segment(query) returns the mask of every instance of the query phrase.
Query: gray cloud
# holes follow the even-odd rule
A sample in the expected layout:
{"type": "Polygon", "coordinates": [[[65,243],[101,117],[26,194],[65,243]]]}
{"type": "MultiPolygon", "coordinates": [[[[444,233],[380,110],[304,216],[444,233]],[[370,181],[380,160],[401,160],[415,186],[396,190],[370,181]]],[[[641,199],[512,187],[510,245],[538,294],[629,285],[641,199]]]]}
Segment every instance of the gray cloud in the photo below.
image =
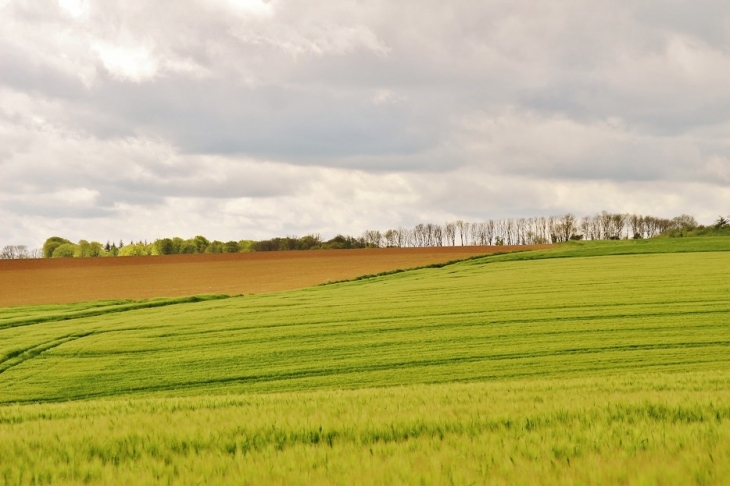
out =
{"type": "Polygon", "coordinates": [[[127,223],[155,235],[160,231],[267,236],[310,229],[325,233],[413,223],[426,218],[471,217],[594,210],[596,201],[618,211],[643,205],[662,215],[676,209],[708,218],[730,206],[727,189],[730,182],[730,90],[726,89],[730,73],[730,7],[709,0],[664,2],[661,6],[625,1],[586,4],[577,0],[556,3],[514,2],[363,2],[334,4],[325,1],[189,0],[169,4],[141,1],[91,3],[84,0],[49,2],[6,0],[0,3],[0,210],[4,223],[0,238],[27,244],[58,228],[83,236],[89,218],[111,231],[127,223]],[[610,193],[604,200],[585,188],[610,193]]]}

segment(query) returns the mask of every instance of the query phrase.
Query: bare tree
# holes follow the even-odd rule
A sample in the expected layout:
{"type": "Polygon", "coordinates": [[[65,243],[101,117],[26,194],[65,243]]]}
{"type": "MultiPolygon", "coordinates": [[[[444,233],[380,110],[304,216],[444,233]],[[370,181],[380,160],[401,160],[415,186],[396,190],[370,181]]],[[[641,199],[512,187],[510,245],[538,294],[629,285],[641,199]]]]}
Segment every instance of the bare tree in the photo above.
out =
{"type": "Polygon", "coordinates": [[[561,232],[559,226],[559,220],[553,216],[548,217],[549,237],[549,242],[554,243],[560,242],[560,236],[561,232]]]}
{"type": "Polygon", "coordinates": [[[458,229],[461,243],[461,247],[468,243],[469,233],[469,223],[465,222],[461,220],[455,222],[458,229]]]}
{"type": "Polygon", "coordinates": [[[494,237],[495,245],[504,245],[505,243],[507,230],[506,229],[506,220],[500,219],[495,221],[495,233],[494,237]]]}
{"type": "Polygon", "coordinates": [[[631,231],[631,237],[635,239],[643,238],[643,218],[641,215],[633,214],[629,217],[628,221],[631,231]]]}
{"type": "Polygon", "coordinates": [[[456,222],[447,222],[444,228],[444,234],[447,241],[447,245],[449,242],[451,246],[455,246],[456,234],[456,222]]]}
{"type": "Polygon", "coordinates": [[[486,228],[487,224],[486,222],[482,222],[478,223],[472,223],[470,232],[475,245],[483,246],[488,244],[487,239],[487,232],[486,228]]]}
{"type": "Polygon", "coordinates": [[[398,244],[397,242],[398,247],[404,247],[413,246],[412,239],[412,231],[406,228],[400,227],[398,229],[398,244]]]}
{"type": "Polygon", "coordinates": [[[37,251],[33,249],[33,252],[29,251],[26,245],[6,245],[0,252],[0,259],[22,259],[35,258],[34,254],[37,255],[37,251]]]}
{"type": "Polygon", "coordinates": [[[695,218],[691,216],[686,214],[681,215],[676,217],[671,220],[672,229],[685,230],[691,230],[697,228],[698,224],[695,218]]]}
{"type": "Polygon", "coordinates": [[[666,219],[658,218],[656,221],[657,229],[659,234],[669,230],[672,226],[672,222],[670,220],[666,219]]]}
{"type": "Polygon", "coordinates": [[[617,213],[611,215],[610,224],[610,230],[609,239],[620,239],[626,222],[626,215],[624,214],[617,213]]]}
{"type": "Polygon", "coordinates": [[[517,242],[517,228],[514,220],[510,219],[506,219],[505,229],[506,231],[506,245],[515,245],[517,242]]]}
{"type": "Polygon", "coordinates": [[[487,245],[492,245],[493,243],[495,232],[495,224],[494,220],[490,220],[485,223],[485,232],[486,236],[485,241],[487,245]]]}
{"type": "Polygon", "coordinates": [[[374,230],[368,230],[363,233],[363,238],[365,242],[369,246],[378,247],[382,246],[382,235],[380,231],[374,230]]]}
{"type": "Polygon", "coordinates": [[[425,227],[426,229],[426,241],[425,245],[428,246],[435,246],[434,243],[434,235],[433,233],[435,224],[431,223],[427,223],[425,227]]]}
{"type": "Polygon", "coordinates": [[[644,219],[644,226],[648,239],[654,236],[658,233],[659,229],[659,219],[655,217],[651,216],[646,216],[644,219]]]}
{"type": "Polygon", "coordinates": [[[575,233],[577,229],[576,222],[576,217],[569,213],[560,218],[558,226],[559,232],[560,230],[561,241],[568,241],[575,233]]]}
{"type": "Polygon", "coordinates": [[[583,238],[587,240],[589,239],[593,239],[592,234],[592,229],[591,218],[586,216],[586,217],[581,218],[580,222],[578,225],[578,229],[583,238]]]}
{"type": "Polygon", "coordinates": [[[515,244],[521,245],[525,244],[526,220],[523,218],[519,218],[514,221],[515,235],[515,244]]]}
{"type": "Polygon", "coordinates": [[[388,229],[383,235],[385,242],[387,247],[393,247],[398,246],[397,244],[398,234],[398,230],[388,229]]]}
{"type": "Polygon", "coordinates": [[[424,224],[419,224],[414,227],[413,232],[413,244],[417,247],[421,247],[425,246],[426,236],[426,229],[424,224]]]}
{"type": "Polygon", "coordinates": [[[439,247],[444,246],[444,227],[438,224],[433,224],[433,241],[434,245],[439,247]]]}

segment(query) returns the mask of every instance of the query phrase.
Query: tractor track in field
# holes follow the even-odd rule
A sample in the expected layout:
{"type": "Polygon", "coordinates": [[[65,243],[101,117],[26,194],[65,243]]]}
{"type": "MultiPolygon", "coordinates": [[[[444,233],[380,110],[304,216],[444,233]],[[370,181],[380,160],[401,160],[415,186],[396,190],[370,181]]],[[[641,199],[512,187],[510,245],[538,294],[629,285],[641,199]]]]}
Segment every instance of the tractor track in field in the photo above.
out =
{"type": "Polygon", "coordinates": [[[95,308],[91,310],[85,310],[74,313],[49,315],[27,318],[11,319],[0,323],[0,330],[46,323],[53,322],[58,322],[126,312],[144,309],[163,307],[173,305],[202,302],[209,300],[218,300],[230,297],[229,296],[219,295],[214,296],[196,296],[155,301],[143,301],[105,307],[95,308]]]}
{"type": "MultiPolygon", "coordinates": [[[[149,393],[194,389],[211,385],[271,383],[310,378],[367,373],[407,368],[427,368],[437,366],[486,362],[493,362],[552,357],[556,358],[583,355],[601,354],[612,351],[621,352],[630,352],[679,349],[686,350],[700,349],[715,346],[722,346],[730,348],[730,341],[651,344],[634,344],[615,346],[583,348],[570,348],[527,353],[503,353],[487,355],[456,356],[433,359],[419,359],[397,362],[376,363],[365,365],[359,364],[355,367],[346,366],[334,368],[293,370],[287,372],[244,375],[172,383],[115,389],[102,393],[95,393],[74,397],[66,397],[62,400],[79,400],[126,394],[149,393]]],[[[515,373],[509,378],[541,377],[543,370],[515,373]]],[[[472,377],[474,379],[504,379],[503,374],[472,377]]],[[[594,364],[591,368],[581,367],[584,371],[600,371],[606,368],[594,364]]],[[[51,402],[56,401],[51,398],[43,402],[51,402]]],[[[11,403],[24,403],[14,399],[11,403]]],[[[670,366],[671,362],[664,365],[670,366]]],[[[59,343],[56,347],[64,343],[59,343]]]]}
{"type": "Polygon", "coordinates": [[[50,350],[58,347],[64,344],[98,333],[98,331],[92,331],[90,332],[76,333],[68,335],[25,348],[11,351],[5,354],[3,358],[0,358],[0,375],[9,370],[22,364],[29,360],[34,358],[50,350]]]}

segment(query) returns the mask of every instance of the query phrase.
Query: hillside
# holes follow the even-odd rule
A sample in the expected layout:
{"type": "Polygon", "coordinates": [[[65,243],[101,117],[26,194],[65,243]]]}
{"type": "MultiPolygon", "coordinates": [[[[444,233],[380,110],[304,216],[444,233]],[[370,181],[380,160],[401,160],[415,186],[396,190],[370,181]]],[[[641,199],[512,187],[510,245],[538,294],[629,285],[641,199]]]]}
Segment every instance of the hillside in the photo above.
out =
{"type": "Polygon", "coordinates": [[[361,275],[441,263],[499,252],[523,251],[548,247],[549,245],[528,246],[480,246],[416,248],[391,248],[375,249],[294,251],[181,255],[140,257],[0,260],[0,306],[10,306],[81,302],[105,299],[141,299],[189,296],[197,294],[221,293],[232,295],[274,292],[302,288],[328,282],[355,278],[361,275]]]}
{"type": "Polygon", "coordinates": [[[6,308],[0,311],[0,403],[0,457],[9,458],[5,477],[14,481],[37,471],[52,482],[114,482],[114,477],[137,483],[177,482],[372,483],[514,482],[609,483],[623,482],[720,484],[730,471],[730,326],[730,281],[727,277],[730,239],[686,238],[634,242],[576,243],[540,252],[490,256],[445,266],[279,293],[244,296],[6,308]]]}

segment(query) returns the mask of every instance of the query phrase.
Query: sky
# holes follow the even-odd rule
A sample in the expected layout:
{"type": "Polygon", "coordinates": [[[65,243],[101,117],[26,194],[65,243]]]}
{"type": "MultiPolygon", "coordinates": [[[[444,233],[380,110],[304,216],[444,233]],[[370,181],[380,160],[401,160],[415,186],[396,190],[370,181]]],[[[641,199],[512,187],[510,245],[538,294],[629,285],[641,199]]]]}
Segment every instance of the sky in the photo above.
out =
{"type": "Polygon", "coordinates": [[[541,1],[393,0],[146,0],[0,0],[0,243],[39,247],[48,236],[104,241],[203,236],[224,241],[317,233],[324,237],[424,223],[572,213],[581,216],[604,210],[671,217],[688,212],[705,225],[730,212],[730,3],[714,0],[541,1]]]}

